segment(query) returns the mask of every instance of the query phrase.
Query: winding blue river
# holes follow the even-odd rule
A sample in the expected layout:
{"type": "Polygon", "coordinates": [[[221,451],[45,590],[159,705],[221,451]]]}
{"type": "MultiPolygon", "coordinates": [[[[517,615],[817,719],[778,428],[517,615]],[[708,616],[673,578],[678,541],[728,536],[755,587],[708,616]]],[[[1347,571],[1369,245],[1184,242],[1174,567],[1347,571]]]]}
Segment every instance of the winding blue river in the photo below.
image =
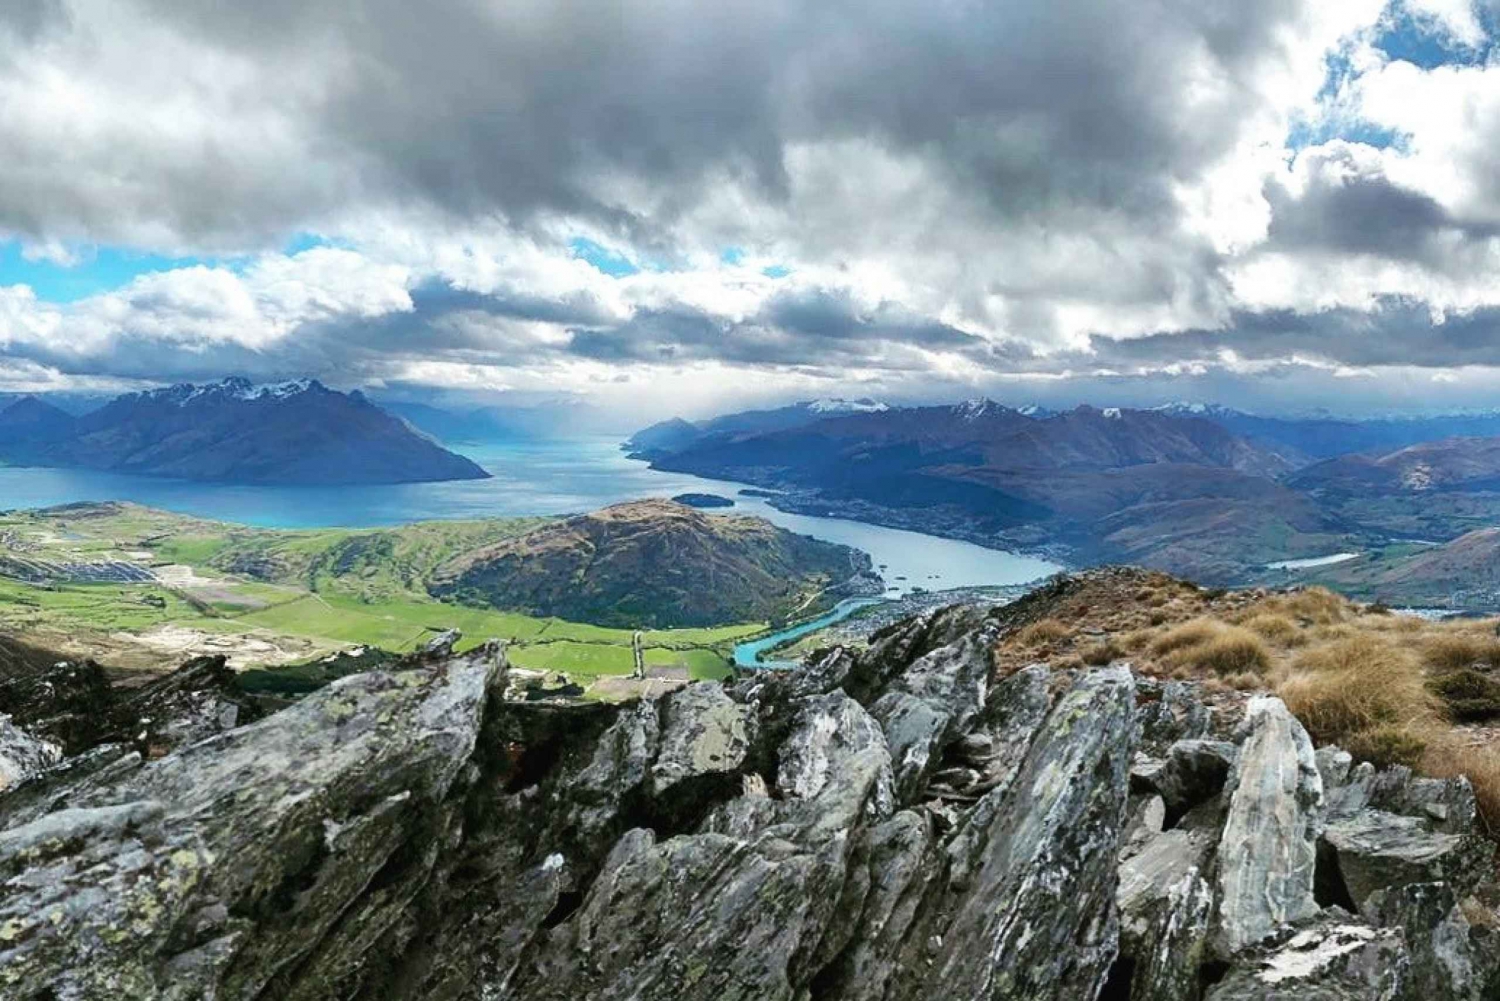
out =
{"type": "Polygon", "coordinates": [[[766,668],[794,666],[793,662],[761,659],[762,654],[784,643],[793,641],[848,617],[860,609],[879,603],[880,599],[867,597],[846,599],[823,615],[762,638],[738,644],[734,649],[734,662],[737,667],[748,668],[766,668]]]}

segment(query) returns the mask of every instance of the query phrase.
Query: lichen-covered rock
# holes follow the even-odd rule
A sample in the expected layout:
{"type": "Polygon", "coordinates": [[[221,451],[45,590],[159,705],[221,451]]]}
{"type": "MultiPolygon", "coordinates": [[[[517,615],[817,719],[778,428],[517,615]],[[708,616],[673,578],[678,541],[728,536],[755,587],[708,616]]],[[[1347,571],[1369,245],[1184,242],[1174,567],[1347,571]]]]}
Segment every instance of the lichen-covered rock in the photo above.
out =
{"type": "Polygon", "coordinates": [[[38,739],[12,723],[9,717],[0,716],[0,795],[14,789],[60,761],[62,757],[62,748],[55,744],[38,739]]]}
{"type": "MultiPolygon", "coordinates": [[[[473,751],[483,709],[500,663],[494,651],[484,650],[433,670],[345,678],[287,711],[134,769],[109,786],[89,788],[60,810],[3,833],[0,856],[8,878],[0,887],[0,985],[7,996],[173,998],[252,997],[317,957],[363,915],[394,912],[371,886],[378,875],[385,891],[419,884],[401,876],[424,865],[444,799],[473,751]]],[[[342,939],[354,947],[378,931],[342,939]]]]}
{"type": "MultiPolygon", "coordinates": [[[[904,803],[917,795],[948,745],[957,740],[984,705],[990,677],[992,636],[983,630],[921,656],[890,683],[890,687],[870,705],[870,713],[882,725],[892,756],[898,794],[904,803]]],[[[974,785],[980,777],[976,771],[972,780],[960,781],[962,785],[974,785]]]]}
{"type": "Polygon", "coordinates": [[[549,935],[544,949],[516,981],[513,997],[530,999],[599,998],[793,998],[814,973],[847,880],[853,844],[847,832],[864,818],[875,823],[891,815],[891,763],[880,728],[858,704],[838,692],[806,702],[782,751],[776,780],[777,800],[749,792],[721,806],[697,833],[661,840],[645,829],[629,832],[617,843],[578,911],[549,935]]]}
{"type": "Polygon", "coordinates": [[[110,712],[112,724],[105,738],[130,743],[146,757],[158,757],[173,749],[223,733],[261,718],[265,714],[254,701],[239,691],[235,673],[222,656],[195,658],[175,671],[126,694],[117,695],[110,712]]]}
{"type": "MultiPolygon", "coordinates": [[[[258,723],[218,714],[237,694],[211,663],[147,687],[161,712],[147,734],[71,755],[0,797],[0,997],[70,1001],[126,997],[157,1001],[720,1001],[917,1001],[928,997],[1026,1001],[1387,998],[1404,1001],[1495,997],[1499,940],[1484,904],[1464,894],[1478,874],[1472,788],[1355,763],[1335,748],[1317,752],[1278,700],[1253,699],[1237,732],[1238,696],[1215,696],[1224,713],[1211,713],[1195,686],[1134,680],[1127,665],[1065,672],[1034,664],[991,683],[991,645],[1020,619],[1046,611],[1034,603],[1018,612],[948,609],[886,629],[866,651],[828,650],[803,672],[770,671],[626,704],[512,693],[497,647],[458,657],[441,647],[339,682],[258,723]],[[1314,875],[1321,900],[1361,905],[1359,918],[1313,902],[1314,875]]],[[[131,692],[113,692],[93,740],[110,733],[131,692]]]]}
{"type": "Polygon", "coordinates": [[[1181,740],[1202,738],[1209,732],[1211,713],[1190,684],[1179,681],[1164,681],[1153,679],[1138,679],[1138,715],[1141,727],[1141,751],[1150,756],[1161,756],[1173,744],[1181,740]]]}
{"type": "Polygon", "coordinates": [[[982,863],[950,890],[954,897],[926,928],[925,956],[904,966],[899,975],[897,997],[959,997],[1036,1000],[1092,997],[1102,985],[1117,951],[1116,860],[1128,793],[1128,773],[1135,737],[1133,678],[1125,667],[1114,667],[1084,674],[1048,715],[1012,783],[987,795],[990,809],[976,808],[968,823],[982,829],[982,863]]]}
{"type": "Polygon", "coordinates": [[[685,782],[706,777],[722,776],[737,772],[744,763],[749,746],[748,715],[744,707],[733,701],[718,683],[704,682],[683,688],[662,700],[661,711],[664,720],[660,746],[650,770],[652,793],[659,796],[668,794],[685,782]]]}
{"type": "Polygon", "coordinates": [[[1466,894],[1483,876],[1493,856],[1495,846],[1476,835],[1448,834],[1432,830],[1432,825],[1422,819],[1372,809],[1326,825],[1322,837],[1352,902],[1363,911],[1366,900],[1377,891],[1411,883],[1448,882],[1461,894],[1466,894]]]}
{"type": "Polygon", "coordinates": [[[1415,1001],[1481,1001],[1492,996],[1486,981],[1487,970],[1472,938],[1472,930],[1451,887],[1444,883],[1411,883],[1376,892],[1365,903],[1365,913],[1380,926],[1402,928],[1411,962],[1404,993],[1415,1001]]]}
{"type": "Polygon", "coordinates": [[[1402,996],[1409,963],[1401,931],[1394,929],[1376,929],[1332,910],[1312,926],[1301,929],[1277,946],[1260,949],[1241,957],[1236,966],[1206,994],[1205,1001],[1397,1001],[1402,996]]]}
{"type": "Polygon", "coordinates": [[[1225,789],[1230,801],[1217,853],[1216,889],[1219,900],[1215,946],[1226,957],[1264,941],[1286,927],[1311,917],[1319,911],[1313,893],[1316,864],[1316,837],[1323,791],[1312,745],[1306,731],[1278,698],[1263,696],[1250,701],[1243,726],[1245,738],[1225,789]]]}
{"type": "Polygon", "coordinates": [[[1208,836],[1175,828],[1161,834],[1121,865],[1117,900],[1119,905],[1121,953],[1134,964],[1130,996],[1138,1001],[1189,1001],[1197,996],[1214,903],[1212,888],[1205,877],[1213,845],[1208,836]]]}
{"type": "Polygon", "coordinates": [[[101,667],[92,661],[76,662],[61,659],[48,662],[39,655],[28,661],[28,667],[0,676],[0,712],[11,716],[13,721],[35,737],[61,745],[67,754],[79,753],[100,742],[114,725],[112,713],[117,697],[101,667]]]}

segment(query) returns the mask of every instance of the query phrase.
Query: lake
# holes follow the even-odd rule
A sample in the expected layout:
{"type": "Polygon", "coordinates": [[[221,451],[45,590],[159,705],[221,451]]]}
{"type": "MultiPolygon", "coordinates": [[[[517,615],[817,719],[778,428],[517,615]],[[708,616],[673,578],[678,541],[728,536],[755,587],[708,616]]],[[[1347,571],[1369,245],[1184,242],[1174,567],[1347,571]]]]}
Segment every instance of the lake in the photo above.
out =
{"type": "Polygon", "coordinates": [[[915,587],[931,590],[968,586],[1020,584],[1046,576],[1061,568],[1049,561],[896,529],[778,511],[762,499],[736,496],[742,485],[655,470],[621,453],[617,436],[543,442],[499,443],[455,447],[494,475],[488,480],[378,486],[302,487],[225,485],[77,470],[0,467],[0,509],[43,507],[79,501],[121,500],[218,520],[273,528],[376,527],[426,520],[580,513],[622,501],[692,492],[713,493],[733,498],[736,506],[725,511],[758,515],[790,530],[869,552],[896,597],[915,587]]]}

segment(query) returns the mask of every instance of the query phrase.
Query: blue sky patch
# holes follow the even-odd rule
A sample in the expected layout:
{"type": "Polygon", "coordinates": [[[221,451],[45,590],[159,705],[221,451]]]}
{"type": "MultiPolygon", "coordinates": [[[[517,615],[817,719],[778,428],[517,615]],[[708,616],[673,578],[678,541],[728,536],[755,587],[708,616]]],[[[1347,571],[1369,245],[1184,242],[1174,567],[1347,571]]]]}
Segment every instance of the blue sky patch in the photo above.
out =
{"type": "Polygon", "coordinates": [[[190,266],[205,262],[195,257],[179,258],[107,247],[81,252],[79,262],[71,267],[45,259],[27,260],[20,240],[0,242],[0,285],[24,284],[31,287],[39,299],[52,302],[68,303],[123,287],[140,275],[190,266]]]}
{"type": "Polygon", "coordinates": [[[604,247],[591,240],[576,236],[568,243],[573,256],[584,261],[602,273],[617,278],[625,277],[639,273],[640,269],[622,254],[604,247]]]}
{"type": "MultiPolygon", "coordinates": [[[[23,241],[0,239],[0,286],[25,285],[31,287],[39,300],[56,303],[69,303],[122,288],[140,276],[196,266],[223,267],[238,273],[252,260],[251,256],[209,257],[195,255],[175,256],[117,247],[93,247],[71,248],[78,257],[78,262],[67,266],[47,259],[27,260],[23,241]]],[[[281,253],[289,256],[319,247],[352,248],[349,243],[303,232],[291,239],[281,253]]]]}
{"type": "MultiPolygon", "coordinates": [[[[1487,61],[1494,45],[1488,42],[1479,47],[1472,48],[1456,43],[1430,18],[1414,17],[1404,4],[1393,4],[1385,29],[1374,41],[1374,46],[1391,59],[1404,61],[1425,69],[1448,65],[1482,65],[1487,61]]],[[[1488,39],[1494,38],[1496,25],[1494,13],[1482,8],[1475,11],[1488,39]]]]}

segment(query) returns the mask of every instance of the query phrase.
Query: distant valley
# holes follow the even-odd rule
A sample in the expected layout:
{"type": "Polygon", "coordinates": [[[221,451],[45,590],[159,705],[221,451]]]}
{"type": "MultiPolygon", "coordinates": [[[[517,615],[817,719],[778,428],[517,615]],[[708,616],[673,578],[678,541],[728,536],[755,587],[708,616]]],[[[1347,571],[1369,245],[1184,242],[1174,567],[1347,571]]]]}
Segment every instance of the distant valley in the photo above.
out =
{"type": "Polygon", "coordinates": [[[466,647],[493,636],[512,642],[511,662],[542,673],[564,667],[574,679],[718,677],[728,672],[731,645],[787,619],[817,614],[851,593],[880,589],[864,553],[792,534],[753,517],[709,515],[666,500],[621,505],[575,518],[520,518],[416,523],[388,529],[267,530],[232,525],[124,504],[78,504],[39,511],[0,513],[0,631],[61,651],[126,668],[155,668],[194,655],[232,652],[236,668],[306,663],[349,648],[409,652],[449,628],[463,633],[466,647]]]}
{"type": "Polygon", "coordinates": [[[54,466],[218,482],[261,484],[335,485],[401,483],[485,478],[488,474],[474,462],[447,449],[357,393],[344,394],[310,380],[265,388],[234,378],[203,386],[184,385],[121,396],[79,417],[40,399],[26,396],[0,409],[0,461],[15,465],[54,466]]]}

